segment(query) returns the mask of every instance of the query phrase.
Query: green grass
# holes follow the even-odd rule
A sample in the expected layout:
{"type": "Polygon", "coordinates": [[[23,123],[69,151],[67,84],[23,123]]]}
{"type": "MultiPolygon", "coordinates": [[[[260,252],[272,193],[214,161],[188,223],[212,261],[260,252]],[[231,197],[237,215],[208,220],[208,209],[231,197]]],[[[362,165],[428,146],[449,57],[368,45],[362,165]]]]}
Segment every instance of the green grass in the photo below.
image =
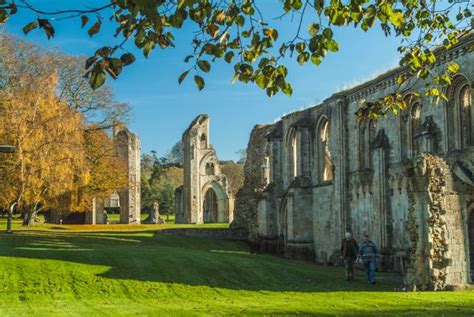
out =
{"type": "MultiPolygon", "coordinates": [[[[416,293],[396,291],[400,287],[399,276],[382,273],[376,286],[366,285],[362,272],[358,271],[355,282],[349,283],[343,280],[343,270],[338,267],[319,266],[306,262],[288,260],[268,255],[251,254],[247,246],[242,243],[158,234],[158,230],[169,228],[183,228],[187,226],[171,225],[160,226],[150,225],[135,226],[127,231],[121,225],[97,226],[40,226],[24,229],[16,227],[14,235],[0,234],[0,316],[128,316],[197,315],[341,315],[376,316],[385,315],[474,316],[474,291],[452,292],[424,292],[416,293]]],[[[220,226],[206,225],[211,228],[220,226]]]]}
{"type": "MultiPolygon", "coordinates": [[[[120,219],[120,214],[108,214],[108,216],[109,222],[114,223],[119,223],[120,219]]],[[[174,223],[174,215],[170,215],[168,219],[167,220],[167,216],[164,214],[162,214],[161,217],[168,223],[174,223]]],[[[141,218],[140,216],[142,223],[146,218],[147,220],[148,214],[146,213],[141,213],[141,218]]]]}

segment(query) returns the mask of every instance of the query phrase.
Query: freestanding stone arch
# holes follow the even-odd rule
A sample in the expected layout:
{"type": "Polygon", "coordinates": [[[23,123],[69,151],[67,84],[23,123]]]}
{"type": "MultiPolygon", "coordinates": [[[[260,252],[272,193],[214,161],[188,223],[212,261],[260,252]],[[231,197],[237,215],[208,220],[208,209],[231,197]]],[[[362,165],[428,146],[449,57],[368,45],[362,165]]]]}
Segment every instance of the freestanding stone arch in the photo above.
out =
{"type": "Polygon", "coordinates": [[[182,140],[184,149],[184,157],[183,161],[184,169],[184,178],[183,185],[175,191],[176,218],[176,223],[193,223],[197,224],[213,222],[228,223],[233,220],[233,205],[234,199],[230,191],[230,187],[227,179],[225,175],[221,173],[218,159],[216,153],[209,140],[209,119],[208,115],[198,115],[183,134],[182,140]]]}
{"type": "Polygon", "coordinates": [[[211,181],[204,185],[201,192],[203,193],[202,199],[203,213],[203,223],[224,223],[229,222],[229,201],[228,196],[226,192],[219,183],[215,181],[211,181]]]}

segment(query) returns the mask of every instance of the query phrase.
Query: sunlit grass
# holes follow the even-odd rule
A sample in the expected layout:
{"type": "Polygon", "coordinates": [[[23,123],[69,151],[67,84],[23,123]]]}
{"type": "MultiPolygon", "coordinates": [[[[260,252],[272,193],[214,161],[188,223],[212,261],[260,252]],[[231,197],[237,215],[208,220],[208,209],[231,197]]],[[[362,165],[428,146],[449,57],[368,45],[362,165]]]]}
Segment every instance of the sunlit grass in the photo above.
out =
{"type": "Polygon", "coordinates": [[[421,293],[401,292],[400,276],[392,274],[380,274],[377,286],[367,285],[360,270],[356,275],[356,281],[351,283],[344,281],[342,268],[322,266],[265,255],[252,254],[245,243],[160,234],[158,228],[183,228],[187,226],[169,225],[164,226],[144,225],[126,229],[122,225],[97,226],[59,226],[39,225],[32,228],[16,228],[13,235],[0,234],[0,316],[92,316],[231,315],[341,315],[378,316],[383,315],[474,316],[474,291],[421,293]]]}

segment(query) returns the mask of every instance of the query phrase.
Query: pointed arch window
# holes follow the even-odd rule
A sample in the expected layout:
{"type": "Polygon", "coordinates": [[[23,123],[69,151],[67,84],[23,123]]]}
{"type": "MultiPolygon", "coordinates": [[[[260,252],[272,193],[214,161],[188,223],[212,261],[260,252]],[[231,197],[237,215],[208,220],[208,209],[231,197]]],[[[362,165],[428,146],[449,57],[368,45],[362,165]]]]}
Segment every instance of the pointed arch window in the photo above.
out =
{"type": "Polygon", "coordinates": [[[465,77],[457,75],[448,91],[447,120],[447,147],[448,151],[464,149],[470,146],[474,145],[473,128],[473,116],[471,86],[465,77]]]}
{"type": "Polygon", "coordinates": [[[296,129],[292,128],[290,132],[288,137],[289,151],[289,166],[290,170],[289,171],[290,179],[294,179],[298,174],[298,162],[299,160],[298,155],[297,136],[296,129]]]}
{"type": "Polygon", "coordinates": [[[420,130],[422,117],[421,118],[422,110],[421,105],[419,102],[415,102],[411,108],[410,115],[410,121],[409,125],[411,142],[410,143],[410,148],[411,146],[410,152],[411,152],[410,156],[412,159],[416,157],[420,152],[419,147],[417,143],[417,134],[420,130]]]}
{"type": "Polygon", "coordinates": [[[329,148],[329,122],[326,117],[322,117],[319,122],[317,132],[317,144],[316,148],[317,152],[317,163],[319,179],[321,181],[329,181],[333,179],[333,165],[329,148]]]}

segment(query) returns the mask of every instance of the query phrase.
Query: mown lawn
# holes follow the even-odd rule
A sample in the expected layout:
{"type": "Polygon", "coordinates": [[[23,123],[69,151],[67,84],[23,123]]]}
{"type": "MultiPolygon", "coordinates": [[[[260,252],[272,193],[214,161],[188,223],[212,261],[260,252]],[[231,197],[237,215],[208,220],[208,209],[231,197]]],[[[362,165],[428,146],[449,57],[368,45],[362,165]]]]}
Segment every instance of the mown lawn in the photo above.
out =
{"type": "Polygon", "coordinates": [[[185,227],[176,225],[156,226],[134,226],[124,230],[126,226],[42,226],[26,229],[17,228],[13,235],[0,234],[0,316],[126,316],[199,315],[341,315],[378,316],[383,315],[474,316],[474,291],[416,293],[397,291],[400,287],[398,276],[382,274],[376,286],[365,284],[362,271],[357,273],[356,281],[352,283],[344,282],[342,268],[322,266],[265,255],[252,254],[244,243],[192,238],[156,233],[163,228],[185,227]]]}

